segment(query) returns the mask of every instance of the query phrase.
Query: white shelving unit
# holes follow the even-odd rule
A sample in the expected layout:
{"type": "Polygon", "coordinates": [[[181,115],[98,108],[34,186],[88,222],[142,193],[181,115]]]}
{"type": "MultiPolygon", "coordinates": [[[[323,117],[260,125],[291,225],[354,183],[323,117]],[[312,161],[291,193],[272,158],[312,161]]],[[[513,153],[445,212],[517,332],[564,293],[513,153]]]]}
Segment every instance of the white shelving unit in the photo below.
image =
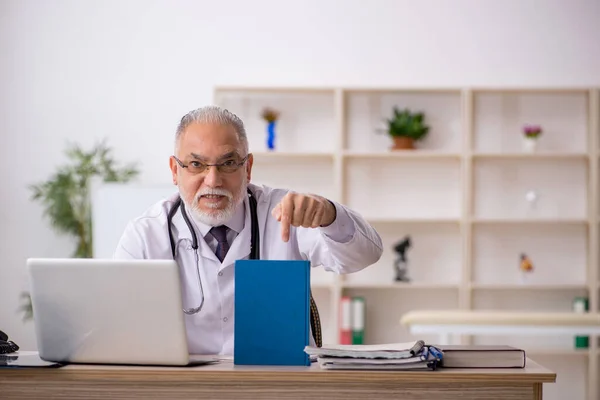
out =
{"type": "MultiPolygon", "coordinates": [[[[588,296],[590,310],[599,310],[599,222],[600,92],[598,88],[465,88],[446,89],[382,88],[216,87],[214,102],[233,111],[245,121],[254,158],[253,181],[324,195],[357,210],[370,221],[382,237],[386,251],[379,262],[358,273],[339,277],[315,268],[312,289],[320,310],[325,342],[337,342],[338,310],[341,296],[364,296],[366,304],[365,342],[378,343],[416,339],[398,324],[403,313],[415,309],[457,309],[571,310],[575,296],[588,296]],[[379,131],[395,105],[423,111],[431,131],[415,150],[392,151],[390,137],[379,131]],[[394,283],[394,245],[408,234],[414,244],[408,251],[410,283],[394,283]],[[266,126],[260,115],[264,106],[280,110],[275,151],[266,150],[266,126]],[[522,150],[522,125],[539,124],[545,129],[534,154],[522,150]],[[519,280],[519,256],[523,251],[530,256],[536,269],[524,284],[519,280]],[[534,208],[524,198],[530,189],[538,194],[534,208]]],[[[539,338],[489,337],[463,337],[465,343],[499,342],[524,347],[530,355],[559,373],[558,382],[545,388],[545,398],[596,399],[600,397],[598,360],[600,356],[598,338],[590,338],[589,349],[575,349],[573,337],[539,338]]],[[[418,337],[433,341],[436,337],[418,337]]]]}

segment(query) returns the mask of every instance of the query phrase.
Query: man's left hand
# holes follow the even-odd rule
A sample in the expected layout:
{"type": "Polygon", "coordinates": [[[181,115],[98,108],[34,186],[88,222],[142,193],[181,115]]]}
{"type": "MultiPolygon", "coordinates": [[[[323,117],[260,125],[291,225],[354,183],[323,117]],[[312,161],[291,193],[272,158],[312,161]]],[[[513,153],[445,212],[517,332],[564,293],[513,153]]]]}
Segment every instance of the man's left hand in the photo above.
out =
{"type": "Polygon", "coordinates": [[[276,218],[281,224],[281,228],[282,238],[285,243],[289,240],[290,226],[300,227],[298,226],[315,228],[328,226],[336,219],[336,210],[332,203],[325,198],[317,195],[307,194],[301,194],[290,191],[272,211],[272,216],[276,218]]]}

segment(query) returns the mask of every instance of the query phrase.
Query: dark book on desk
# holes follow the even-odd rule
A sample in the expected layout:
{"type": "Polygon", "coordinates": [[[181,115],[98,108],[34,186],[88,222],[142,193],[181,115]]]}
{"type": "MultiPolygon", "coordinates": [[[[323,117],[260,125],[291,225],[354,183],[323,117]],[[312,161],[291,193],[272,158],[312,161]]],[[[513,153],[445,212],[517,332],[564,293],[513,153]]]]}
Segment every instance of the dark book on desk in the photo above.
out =
{"type": "Polygon", "coordinates": [[[235,265],[234,335],[234,365],[310,365],[309,355],[304,352],[305,347],[309,345],[310,331],[310,262],[299,260],[282,261],[270,260],[238,260],[235,265]]]}
{"type": "Polygon", "coordinates": [[[526,355],[525,350],[506,345],[436,345],[443,353],[442,367],[449,368],[524,368],[526,363],[526,355]]]}

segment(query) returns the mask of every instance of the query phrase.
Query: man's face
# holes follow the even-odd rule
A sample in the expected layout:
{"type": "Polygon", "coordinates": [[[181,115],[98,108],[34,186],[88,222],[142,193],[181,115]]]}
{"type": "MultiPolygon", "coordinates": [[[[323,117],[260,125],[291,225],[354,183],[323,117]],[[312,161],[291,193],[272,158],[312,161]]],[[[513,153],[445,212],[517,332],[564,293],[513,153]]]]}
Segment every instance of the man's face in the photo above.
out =
{"type": "Polygon", "coordinates": [[[182,168],[174,157],[169,158],[174,183],[178,185],[181,196],[187,207],[195,218],[202,222],[212,226],[220,225],[228,221],[233,215],[237,206],[243,201],[250,178],[253,159],[251,155],[246,162],[234,171],[230,171],[231,167],[241,163],[246,155],[233,126],[208,123],[191,123],[180,136],[178,150],[176,157],[189,168],[182,168]],[[201,171],[202,164],[224,164],[228,167],[220,167],[210,166],[201,171]]]}

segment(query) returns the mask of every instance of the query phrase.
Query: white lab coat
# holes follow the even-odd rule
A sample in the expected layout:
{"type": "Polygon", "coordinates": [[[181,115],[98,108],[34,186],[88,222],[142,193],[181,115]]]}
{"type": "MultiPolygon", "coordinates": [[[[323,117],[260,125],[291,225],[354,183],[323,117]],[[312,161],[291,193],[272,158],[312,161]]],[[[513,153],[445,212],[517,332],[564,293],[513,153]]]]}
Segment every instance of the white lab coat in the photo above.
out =
{"type": "MultiPolygon", "coordinates": [[[[202,299],[196,270],[198,264],[205,297],[203,309],[195,315],[185,315],[189,352],[193,354],[213,354],[232,355],[234,335],[234,264],[236,260],[250,258],[251,220],[247,195],[245,201],[245,222],[242,230],[232,243],[222,264],[197,230],[199,257],[198,263],[192,246],[192,237],[179,209],[171,221],[176,245],[176,259],[180,267],[183,302],[185,308],[197,307],[202,299]]],[[[356,272],[378,261],[382,253],[382,242],[377,232],[357,213],[335,202],[337,217],[333,224],[324,228],[290,228],[290,239],[285,243],[281,237],[281,225],[270,213],[288,191],[250,184],[251,189],[257,201],[257,216],[259,224],[261,259],[297,259],[310,260],[312,266],[321,266],[331,272],[342,274],[356,272]]],[[[174,195],[153,205],[141,216],[128,223],[113,257],[125,259],[172,259],[167,223],[167,214],[179,194],[174,195]]]]}

